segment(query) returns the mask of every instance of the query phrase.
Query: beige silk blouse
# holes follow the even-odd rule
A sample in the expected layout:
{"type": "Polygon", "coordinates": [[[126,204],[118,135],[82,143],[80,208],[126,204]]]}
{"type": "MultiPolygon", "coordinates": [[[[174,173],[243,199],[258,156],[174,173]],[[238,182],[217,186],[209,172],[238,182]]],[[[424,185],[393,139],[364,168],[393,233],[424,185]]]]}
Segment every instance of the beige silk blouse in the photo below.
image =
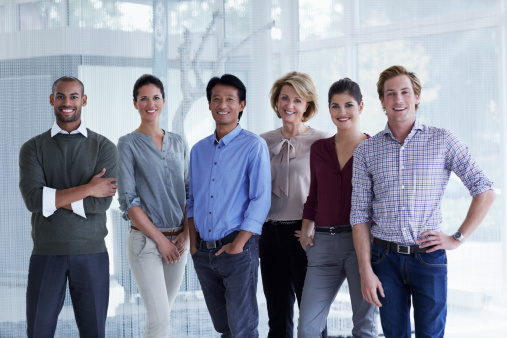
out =
{"type": "Polygon", "coordinates": [[[288,139],[283,136],[280,128],[264,133],[260,135],[267,143],[269,150],[271,168],[272,184],[271,207],[267,219],[270,220],[298,220],[302,219],[303,209],[304,204],[307,198],[310,184],[310,146],[317,140],[331,136],[330,134],[310,128],[304,133],[288,139]]]}

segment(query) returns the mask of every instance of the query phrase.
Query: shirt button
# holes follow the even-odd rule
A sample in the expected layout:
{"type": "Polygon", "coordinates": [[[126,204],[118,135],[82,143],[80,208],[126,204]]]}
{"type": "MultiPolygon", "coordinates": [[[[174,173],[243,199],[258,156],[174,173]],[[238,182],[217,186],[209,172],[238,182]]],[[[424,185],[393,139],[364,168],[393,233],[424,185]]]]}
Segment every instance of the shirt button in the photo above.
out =
{"type": "Polygon", "coordinates": [[[213,198],[213,195],[211,195],[211,198],[213,198]]]}
{"type": "Polygon", "coordinates": [[[167,158],[164,157],[161,159],[165,160],[167,158]]]}
{"type": "Polygon", "coordinates": [[[214,177],[212,180],[213,181],[215,181],[214,177]]]}
{"type": "Polygon", "coordinates": [[[211,214],[211,212],[208,213],[211,214]]]}
{"type": "Polygon", "coordinates": [[[214,162],[215,166],[217,163],[218,162],[214,162]]]}
{"type": "Polygon", "coordinates": [[[219,149],[222,147],[218,146],[218,150],[219,149]]]}
{"type": "Polygon", "coordinates": [[[403,186],[402,184],[401,189],[404,189],[404,185],[403,186]]]}
{"type": "Polygon", "coordinates": [[[404,169],[404,165],[401,165],[401,169],[404,169]]]}
{"type": "Polygon", "coordinates": [[[211,229],[209,229],[208,232],[211,232],[211,229]]]}

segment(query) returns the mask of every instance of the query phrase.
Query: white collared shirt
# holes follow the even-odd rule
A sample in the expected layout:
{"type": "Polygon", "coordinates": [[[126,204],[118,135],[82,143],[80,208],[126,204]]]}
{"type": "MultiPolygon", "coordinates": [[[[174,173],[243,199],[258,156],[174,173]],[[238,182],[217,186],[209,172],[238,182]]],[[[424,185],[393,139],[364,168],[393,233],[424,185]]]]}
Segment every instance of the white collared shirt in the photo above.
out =
{"type": "MultiPolygon", "coordinates": [[[[56,189],[44,186],[43,189],[43,195],[42,199],[43,203],[43,217],[49,217],[57,210],[56,205],[56,189]]],[[[75,130],[69,133],[61,129],[55,121],[55,122],[51,130],[51,137],[53,137],[57,134],[64,134],[68,135],[81,133],[83,136],[87,137],[87,130],[83,122],[81,122],[80,126],[75,130]]],[[[86,218],[84,207],[82,199],[71,203],[72,211],[81,217],[86,218]]]]}

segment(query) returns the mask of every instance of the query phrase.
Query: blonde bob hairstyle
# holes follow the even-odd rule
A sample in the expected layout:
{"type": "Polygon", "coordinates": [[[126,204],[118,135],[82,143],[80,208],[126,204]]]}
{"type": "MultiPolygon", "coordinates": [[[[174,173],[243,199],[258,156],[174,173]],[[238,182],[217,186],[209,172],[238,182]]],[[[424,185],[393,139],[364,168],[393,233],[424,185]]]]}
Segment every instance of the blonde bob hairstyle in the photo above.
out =
{"type": "Polygon", "coordinates": [[[278,99],[283,86],[286,85],[291,85],[299,96],[308,103],[308,107],[304,113],[302,121],[305,122],[311,119],[318,111],[318,97],[315,85],[309,74],[294,71],[286,74],[274,82],[270,92],[270,102],[273,109],[278,117],[281,118],[281,117],[278,111],[278,99]]]}

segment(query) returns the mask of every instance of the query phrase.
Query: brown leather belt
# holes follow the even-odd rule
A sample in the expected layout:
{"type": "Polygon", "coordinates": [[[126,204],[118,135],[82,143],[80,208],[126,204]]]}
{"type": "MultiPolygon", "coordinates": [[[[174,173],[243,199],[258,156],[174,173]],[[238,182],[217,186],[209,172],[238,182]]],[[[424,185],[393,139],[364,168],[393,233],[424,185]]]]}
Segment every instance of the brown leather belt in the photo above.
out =
{"type": "MultiPolygon", "coordinates": [[[[183,231],[183,227],[181,230],[174,232],[169,232],[161,231],[164,236],[176,236],[182,233],[183,231]]],[[[132,225],[131,228],[132,229],[137,231],[141,231],[138,228],[132,225]]]]}

